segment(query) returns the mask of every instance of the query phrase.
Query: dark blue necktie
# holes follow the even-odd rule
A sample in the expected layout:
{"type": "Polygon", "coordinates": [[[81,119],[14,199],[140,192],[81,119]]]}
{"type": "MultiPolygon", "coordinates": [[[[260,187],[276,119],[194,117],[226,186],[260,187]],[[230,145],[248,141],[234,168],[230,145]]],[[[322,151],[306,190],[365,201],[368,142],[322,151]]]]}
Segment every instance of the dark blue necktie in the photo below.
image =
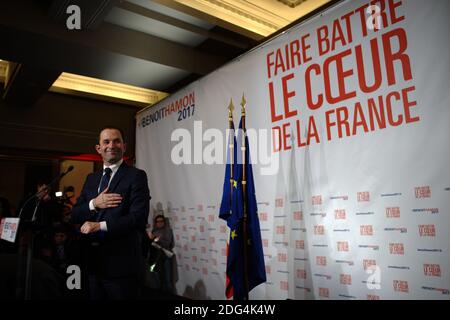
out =
{"type": "MultiPolygon", "coordinates": [[[[111,176],[112,170],[109,168],[105,168],[104,171],[104,173],[101,179],[99,190],[99,194],[105,190],[108,187],[111,176]]],[[[103,219],[104,213],[104,209],[100,210],[97,216],[97,221],[102,221],[103,219]]]]}
{"type": "Polygon", "coordinates": [[[108,187],[111,176],[112,170],[109,168],[105,168],[104,171],[104,173],[101,179],[99,191],[98,193],[100,194],[102,192],[108,187]]]}

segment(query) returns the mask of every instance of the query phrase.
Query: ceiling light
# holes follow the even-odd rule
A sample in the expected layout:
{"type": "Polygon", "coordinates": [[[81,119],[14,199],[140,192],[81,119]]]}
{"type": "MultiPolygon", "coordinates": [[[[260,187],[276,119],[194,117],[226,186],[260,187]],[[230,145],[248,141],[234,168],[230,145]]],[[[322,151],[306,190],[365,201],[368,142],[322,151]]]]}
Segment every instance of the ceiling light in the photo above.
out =
{"type": "Polygon", "coordinates": [[[155,104],[164,98],[168,96],[168,93],[158,91],[150,89],[113,82],[74,74],[63,72],[57,80],[53,84],[49,91],[60,93],[89,97],[121,103],[134,105],[142,107],[155,104]]]}

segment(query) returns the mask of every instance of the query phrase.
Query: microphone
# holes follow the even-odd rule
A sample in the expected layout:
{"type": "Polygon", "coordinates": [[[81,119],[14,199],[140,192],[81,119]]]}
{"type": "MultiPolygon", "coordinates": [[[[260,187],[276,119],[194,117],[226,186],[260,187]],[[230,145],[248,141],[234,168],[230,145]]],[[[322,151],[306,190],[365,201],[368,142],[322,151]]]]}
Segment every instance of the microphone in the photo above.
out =
{"type": "MultiPolygon", "coordinates": [[[[59,179],[60,179],[70,172],[73,171],[74,167],[72,164],[71,166],[69,166],[65,172],[61,173],[59,179]]],[[[50,182],[49,185],[51,184],[50,182]]]]}
{"type": "MultiPolygon", "coordinates": [[[[72,171],[73,171],[74,167],[72,164],[71,166],[69,166],[67,170],[64,172],[60,174],[59,178],[62,178],[63,177],[68,173],[72,171]]],[[[51,184],[50,182],[49,185],[51,184]]]]}

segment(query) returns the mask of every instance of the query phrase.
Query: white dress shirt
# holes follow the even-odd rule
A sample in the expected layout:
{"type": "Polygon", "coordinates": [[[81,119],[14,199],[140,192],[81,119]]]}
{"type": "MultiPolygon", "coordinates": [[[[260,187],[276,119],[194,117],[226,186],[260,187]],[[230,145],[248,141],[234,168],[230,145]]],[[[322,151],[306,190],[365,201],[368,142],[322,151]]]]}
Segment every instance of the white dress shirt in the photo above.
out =
{"type": "MultiPolygon", "coordinates": [[[[111,169],[111,176],[108,184],[108,188],[109,186],[114,177],[114,176],[119,168],[123,161],[123,159],[121,159],[121,160],[114,164],[109,166],[103,165],[103,175],[105,174],[104,169],[109,168],[111,169]]],[[[106,221],[100,221],[100,230],[105,231],[107,231],[107,228],[106,221]]],[[[91,211],[92,212],[96,212],[96,208],[94,207],[93,200],[95,199],[91,199],[89,203],[89,208],[91,211]]],[[[98,191],[99,191],[100,186],[99,184],[98,191]]]]}

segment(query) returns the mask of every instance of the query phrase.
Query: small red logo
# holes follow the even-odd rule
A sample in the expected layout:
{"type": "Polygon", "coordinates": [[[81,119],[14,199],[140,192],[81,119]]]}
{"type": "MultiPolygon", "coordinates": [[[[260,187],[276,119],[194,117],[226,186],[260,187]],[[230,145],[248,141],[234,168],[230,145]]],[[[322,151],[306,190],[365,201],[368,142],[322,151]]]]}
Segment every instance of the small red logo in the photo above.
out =
{"type": "Polygon", "coordinates": [[[349,250],[349,246],[347,241],[338,241],[337,244],[337,250],[340,251],[348,252],[349,250]]]}
{"type": "Polygon", "coordinates": [[[431,190],[430,186],[420,186],[414,188],[415,196],[415,197],[419,199],[420,198],[430,198],[431,196],[431,190]]]}
{"type": "Polygon", "coordinates": [[[350,274],[340,274],[340,283],[344,285],[351,285],[352,283],[352,279],[350,274]]]}
{"type": "Polygon", "coordinates": [[[297,278],[302,279],[306,279],[306,270],[304,269],[297,269],[297,278]]]}
{"type": "Polygon", "coordinates": [[[400,218],[400,207],[387,207],[386,210],[386,217],[389,218],[400,218]]]}
{"type": "Polygon", "coordinates": [[[198,259],[197,256],[192,256],[192,261],[193,263],[197,263],[198,259]]]}
{"type": "Polygon", "coordinates": [[[260,221],[267,221],[268,219],[268,213],[266,212],[261,212],[260,211],[259,216],[260,221]]]}
{"type": "Polygon", "coordinates": [[[209,237],[209,243],[211,244],[215,244],[216,241],[214,240],[216,240],[215,237],[209,237]]]}
{"type": "Polygon", "coordinates": [[[314,234],[317,235],[324,235],[325,231],[324,226],[322,225],[315,225],[314,228],[314,234]]]}
{"type": "Polygon", "coordinates": [[[304,250],[305,248],[304,240],[297,240],[295,241],[296,249],[299,249],[304,250]]]}
{"type": "Polygon", "coordinates": [[[440,265],[438,264],[424,264],[423,267],[425,276],[428,276],[441,277],[441,272],[440,265]]]}
{"type": "Polygon", "coordinates": [[[367,300],[380,300],[380,296],[378,295],[371,294],[367,294],[367,300]]]}
{"type": "Polygon", "coordinates": [[[404,244],[402,243],[390,243],[389,246],[390,254],[393,254],[404,255],[404,244]]]}
{"type": "Polygon", "coordinates": [[[399,292],[403,292],[407,293],[409,292],[408,283],[407,281],[399,280],[393,280],[393,283],[394,291],[399,292]]]}
{"type": "Polygon", "coordinates": [[[203,205],[202,204],[198,204],[197,209],[198,207],[198,211],[203,211],[203,205]]]}
{"type": "Polygon", "coordinates": [[[285,253],[279,253],[277,254],[278,262],[287,262],[287,254],[285,253]]]}
{"type": "Polygon", "coordinates": [[[427,225],[419,225],[419,233],[421,237],[435,237],[436,235],[435,225],[431,224],[427,225]]]}
{"type": "Polygon", "coordinates": [[[372,266],[376,266],[376,260],[372,259],[364,259],[363,262],[363,266],[364,270],[366,270],[372,266]]]}
{"type": "Polygon", "coordinates": [[[289,285],[287,281],[280,281],[280,289],[284,291],[288,291],[289,289],[289,285]]]}
{"type": "Polygon", "coordinates": [[[373,234],[373,226],[371,225],[361,225],[360,228],[360,234],[363,236],[372,236],[373,234]]]}
{"type": "Polygon", "coordinates": [[[266,247],[267,248],[269,243],[268,239],[262,239],[263,248],[264,247],[266,247]]]}
{"type": "Polygon", "coordinates": [[[220,225],[220,232],[222,233],[226,233],[226,226],[222,225],[221,227],[220,225]]]}
{"type": "Polygon", "coordinates": [[[338,220],[338,219],[341,220],[345,220],[346,218],[346,213],[345,209],[336,209],[335,212],[335,219],[338,220]]]}
{"type": "Polygon", "coordinates": [[[279,199],[275,199],[275,207],[278,208],[283,207],[283,198],[277,198],[279,199]]]}
{"type": "Polygon", "coordinates": [[[202,274],[204,275],[208,275],[208,269],[205,267],[203,267],[202,270],[202,274]]]}
{"type": "Polygon", "coordinates": [[[204,246],[201,247],[201,252],[202,254],[206,253],[206,247],[204,246]]]}
{"type": "Polygon", "coordinates": [[[312,205],[321,205],[322,203],[322,196],[320,195],[315,195],[317,196],[312,196],[312,205]]]}
{"type": "Polygon", "coordinates": [[[214,222],[215,218],[215,215],[213,214],[209,215],[208,216],[208,222],[214,222]]]}
{"type": "Polygon", "coordinates": [[[329,298],[329,288],[323,288],[319,287],[319,295],[320,297],[329,298]]]}
{"type": "Polygon", "coordinates": [[[276,234],[285,234],[285,227],[284,225],[282,226],[276,226],[276,234]]]}
{"type": "Polygon", "coordinates": [[[324,256],[316,256],[316,265],[321,266],[326,266],[327,264],[326,257],[324,256]]]}
{"type": "Polygon", "coordinates": [[[293,214],[294,220],[300,221],[298,220],[303,220],[303,215],[302,211],[295,211],[293,214]]]}
{"type": "Polygon", "coordinates": [[[202,234],[205,230],[205,227],[202,225],[201,226],[200,224],[199,229],[202,234]]]}
{"type": "Polygon", "coordinates": [[[366,202],[370,201],[370,193],[367,191],[363,191],[365,192],[357,192],[357,201],[360,202],[366,202]]]}

